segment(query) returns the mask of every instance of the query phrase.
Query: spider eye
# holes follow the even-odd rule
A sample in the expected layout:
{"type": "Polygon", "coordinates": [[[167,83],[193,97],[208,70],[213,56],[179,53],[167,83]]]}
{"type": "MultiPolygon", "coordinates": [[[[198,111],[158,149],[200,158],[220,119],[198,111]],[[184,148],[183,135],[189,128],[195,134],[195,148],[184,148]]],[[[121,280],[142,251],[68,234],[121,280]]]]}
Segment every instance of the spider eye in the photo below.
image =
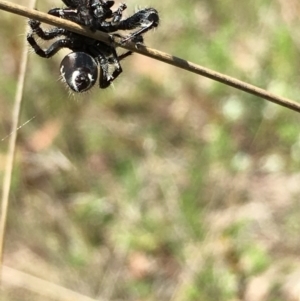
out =
{"type": "Polygon", "coordinates": [[[92,57],[86,53],[82,52],[74,52],[67,55],[62,61],[60,67],[60,71],[63,79],[73,91],[78,92],[83,92],[89,90],[95,83],[97,79],[98,75],[98,69],[96,61],[92,57]]]}

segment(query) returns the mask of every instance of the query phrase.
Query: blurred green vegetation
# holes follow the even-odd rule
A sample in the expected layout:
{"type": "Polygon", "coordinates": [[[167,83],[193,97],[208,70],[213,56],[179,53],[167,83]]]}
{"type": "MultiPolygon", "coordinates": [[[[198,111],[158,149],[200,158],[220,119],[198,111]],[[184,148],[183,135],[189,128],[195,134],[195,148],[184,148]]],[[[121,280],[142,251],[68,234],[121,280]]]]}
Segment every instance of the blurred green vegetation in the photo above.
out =
{"type": "MultiPolygon", "coordinates": [[[[104,90],[94,89],[88,93],[73,96],[59,80],[59,64],[64,54],[45,60],[31,53],[26,78],[21,124],[35,118],[19,130],[15,170],[13,178],[5,256],[5,265],[52,282],[98,300],[169,300],[175,301],[212,300],[299,300],[299,262],[300,130],[298,114],[226,86],[136,54],[122,62],[124,72],[114,83],[114,87],[104,90]]],[[[145,36],[146,44],[150,46],[267,89],[282,96],[299,99],[300,59],[300,37],[298,33],[300,5],[296,0],[278,1],[256,0],[251,2],[178,0],[155,1],[135,0],[127,3],[129,15],[137,7],[152,6],[158,9],[161,17],[161,26],[145,36]]],[[[0,75],[0,138],[9,134],[13,101],[16,87],[25,19],[1,11],[0,75]]],[[[6,284],[1,289],[1,300],[53,300],[38,287],[35,291],[6,284]]],[[[38,2],[37,8],[46,12],[51,7],[62,6],[61,1],[38,2]]],[[[0,143],[1,158],[0,173],[3,174],[8,138],[0,143]]]]}

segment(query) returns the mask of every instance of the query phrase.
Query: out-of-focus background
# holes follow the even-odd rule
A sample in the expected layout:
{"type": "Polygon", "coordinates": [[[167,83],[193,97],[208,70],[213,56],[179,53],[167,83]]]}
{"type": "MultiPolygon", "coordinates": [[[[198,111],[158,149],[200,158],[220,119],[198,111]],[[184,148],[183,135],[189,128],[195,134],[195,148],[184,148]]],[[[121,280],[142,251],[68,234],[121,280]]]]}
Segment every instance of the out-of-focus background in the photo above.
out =
{"type": "MultiPolygon", "coordinates": [[[[101,90],[96,87],[89,93],[73,96],[59,80],[59,64],[65,53],[61,53],[50,59],[43,59],[31,52],[27,70],[21,124],[31,120],[19,130],[8,220],[1,299],[6,301],[95,300],[167,300],[178,301],[203,300],[292,301],[300,299],[300,202],[300,114],[226,86],[137,54],[122,62],[124,72],[114,83],[112,88],[101,90]],[[78,300],[72,293],[83,295],[78,300]]],[[[161,19],[160,27],[144,36],[147,45],[264,88],[276,94],[300,100],[300,2],[295,0],[215,1],[201,0],[127,0],[127,17],[139,7],[153,6],[159,11],[161,19]]],[[[0,46],[0,140],[10,133],[11,115],[25,30],[25,18],[1,11],[0,46]]],[[[2,180],[8,144],[7,137],[0,144],[0,175],[2,180]]],[[[60,0],[37,2],[37,9],[44,11],[64,5],[60,0]]],[[[27,1],[14,1],[20,4],[27,5],[27,1]]]]}

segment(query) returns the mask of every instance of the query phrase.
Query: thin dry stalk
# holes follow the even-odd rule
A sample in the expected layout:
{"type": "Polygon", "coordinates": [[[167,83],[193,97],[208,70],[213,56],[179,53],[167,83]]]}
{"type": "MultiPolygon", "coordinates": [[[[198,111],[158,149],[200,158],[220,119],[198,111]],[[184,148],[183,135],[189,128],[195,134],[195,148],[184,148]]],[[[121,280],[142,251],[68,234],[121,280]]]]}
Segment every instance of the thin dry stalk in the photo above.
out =
{"type": "MultiPolygon", "coordinates": [[[[7,216],[9,204],[9,198],[11,182],[12,175],[14,163],[15,151],[19,118],[21,110],[23,92],[27,63],[28,53],[26,40],[24,39],[22,50],[21,64],[19,74],[17,85],[17,88],[12,115],[12,127],[11,134],[9,137],[9,144],[4,175],[1,202],[2,200],[2,206],[0,224],[0,267],[2,267],[6,227],[7,220],[7,216]]],[[[30,8],[35,6],[35,0],[30,0],[29,4],[30,8]]]]}
{"type": "MultiPolygon", "coordinates": [[[[300,104],[292,100],[270,93],[265,90],[239,80],[201,66],[185,60],[157,50],[142,45],[138,47],[133,43],[129,43],[125,45],[120,44],[120,39],[114,38],[115,44],[121,47],[169,64],[188,71],[211,79],[259,97],[277,104],[295,111],[300,112],[300,104]]],[[[47,14],[5,1],[0,0],[0,9],[26,17],[35,19],[45,23],[63,28],[107,43],[111,43],[111,40],[108,35],[103,32],[94,33],[85,28],[84,27],[70,21],[58,18],[47,14]]]]}
{"type": "MultiPolygon", "coordinates": [[[[3,265],[2,270],[2,279],[3,284],[7,286],[11,286],[28,290],[32,292],[37,293],[48,298],[51,298],[58,301],[64,301],[68,300],[77,301],[96,301],[96,300],[84,295],[75,292],[71,290],[41,279],[31,275],[14,269],[3,265]]],[[[97,299],[98,301],[101,299],[97,299]]]]}

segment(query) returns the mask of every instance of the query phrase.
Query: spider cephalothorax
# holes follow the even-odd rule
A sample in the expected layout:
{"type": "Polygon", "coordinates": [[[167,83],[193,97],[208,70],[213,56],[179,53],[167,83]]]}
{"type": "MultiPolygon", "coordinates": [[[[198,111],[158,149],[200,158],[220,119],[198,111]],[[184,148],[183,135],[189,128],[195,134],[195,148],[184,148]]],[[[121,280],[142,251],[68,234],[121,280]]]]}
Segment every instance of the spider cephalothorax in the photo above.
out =
{"type": "MultiPolygon", "coordinates": [[[[63,79],[74,92],[83,92],[88,90],[94,85],[97,80],[98,74],[98,65],[100,70],[99,83],[100,88],[107,88],[112,82],[122,71],[120,61],[133,53],[129,51],[118,55],[114,46],[72,32],[58,27],[55,27],[49,30],[43,30],[40,26],[40,22],[30,19],[29,24],[31,30],[27,36],[27,40],[36,53],[40,56],[46,58],[51,57],[63,48],[68,48],[73,51],[62,60],[60,71],[63,79]],[[35,39],[34,34],[44,40],[50,40],[58,38],[48,49],[44,50],[38,45],[35,39]]],[[[152,8],[148,8],[140,10],[127,19],[122,20],[122,12],[126,9],[126,5],[122,4],[113,12],[112,7],[115,1],[97,0],[61,0],[68,6],[63,9],[57,8],[51,9],[48,13],[86,26],[93,31],[98,30],[109,33],[114,33],[120,30],[135,30],[128,35],[121,38],[123,44],[128,41],[139,42],[143,42],[142,34],[153,28],[158,26],[159,20],[158,14],[156,10],[152,8]]]]}

